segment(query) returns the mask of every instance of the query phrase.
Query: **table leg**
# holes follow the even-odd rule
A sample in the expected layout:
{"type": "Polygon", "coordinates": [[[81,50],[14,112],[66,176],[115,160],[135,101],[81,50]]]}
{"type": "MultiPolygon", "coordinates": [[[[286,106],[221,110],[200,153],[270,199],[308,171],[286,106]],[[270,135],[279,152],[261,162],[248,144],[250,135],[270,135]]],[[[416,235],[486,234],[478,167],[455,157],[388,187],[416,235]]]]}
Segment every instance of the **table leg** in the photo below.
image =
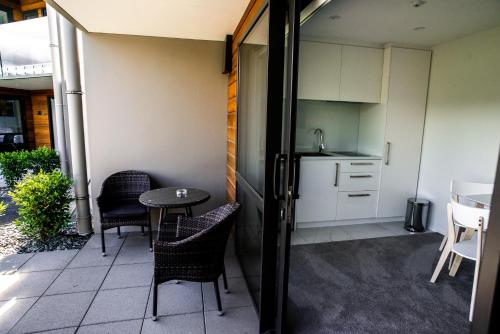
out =
{"type": "Polygon", "coordinates": [[[164,212],[164,208],[160,208],[159,215],[158,227],[157,236],[157,240],[160,240],[160,233],[161,225],[163,217],[164,212]]]}
{"type": "Polygon", "coordinates": [[[188,213],[188,217],[193,217],[192,207],[190,205],[188,208],[187,206],[188,213]]]}

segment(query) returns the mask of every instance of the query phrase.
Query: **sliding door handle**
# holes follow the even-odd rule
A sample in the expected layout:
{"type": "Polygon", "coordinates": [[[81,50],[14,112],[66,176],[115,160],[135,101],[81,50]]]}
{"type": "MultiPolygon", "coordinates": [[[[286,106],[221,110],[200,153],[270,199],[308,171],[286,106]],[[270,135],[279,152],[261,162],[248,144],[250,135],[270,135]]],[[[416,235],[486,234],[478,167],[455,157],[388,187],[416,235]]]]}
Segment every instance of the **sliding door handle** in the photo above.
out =
{"type": "Polygon", "coordinates": [[[385,159],[385,165],[389,165],[390,160],[390,156],[391,142],[386,142],[386,146],[385,159]]]}

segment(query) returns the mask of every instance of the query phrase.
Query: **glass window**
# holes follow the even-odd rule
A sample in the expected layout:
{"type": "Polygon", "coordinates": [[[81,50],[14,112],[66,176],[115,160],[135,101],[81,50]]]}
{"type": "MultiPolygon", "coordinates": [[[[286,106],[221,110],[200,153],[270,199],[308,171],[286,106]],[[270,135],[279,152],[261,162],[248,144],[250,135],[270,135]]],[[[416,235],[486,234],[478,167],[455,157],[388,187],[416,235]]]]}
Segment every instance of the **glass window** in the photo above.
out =
{"type": "Polygon", "coordinates": [[[38,9],[33,9],[35,10],[31,10],[23,12],[23,19],[26,20],[37,18],[38,18],[38,9]]]}
{"type": "Polygon", "coordinates": [[[12,22],[12,11],[10,8],[6,7],[0,5],[0,24],[3,24],[7,23],[12,22]]]}
{"type": "Polygon", "coordinates": [[[21,101],[19,99],[11,98],[0,98],[0,151],[9,150],[19,148],[24,144],[24,139],[21,101]]]}

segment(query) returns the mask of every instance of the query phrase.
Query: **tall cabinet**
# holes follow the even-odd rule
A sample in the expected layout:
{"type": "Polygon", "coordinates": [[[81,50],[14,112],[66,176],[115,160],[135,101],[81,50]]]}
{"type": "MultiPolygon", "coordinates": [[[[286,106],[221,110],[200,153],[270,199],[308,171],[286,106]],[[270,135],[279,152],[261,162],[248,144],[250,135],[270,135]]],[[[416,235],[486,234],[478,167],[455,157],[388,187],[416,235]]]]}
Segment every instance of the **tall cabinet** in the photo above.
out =
{"type": "Polygon", "coordinates": [[[360,133],[372,134],[378,138],[367,136],[360,139],[360,146],[370,147],[381,152],[383,156],[378,207],[377,212],[377,218],[396,217],[401,217],[405,215],[407,198],[415,196],[417,187],[425,114],[431,55],[431,51],[390,47],[384,50],[384,71],[382,87],[382,99],[381,104],[364,106],[361,110],[360,121],[360,133]],[[380,130],[372,129],[377,123],[380,130]]]}

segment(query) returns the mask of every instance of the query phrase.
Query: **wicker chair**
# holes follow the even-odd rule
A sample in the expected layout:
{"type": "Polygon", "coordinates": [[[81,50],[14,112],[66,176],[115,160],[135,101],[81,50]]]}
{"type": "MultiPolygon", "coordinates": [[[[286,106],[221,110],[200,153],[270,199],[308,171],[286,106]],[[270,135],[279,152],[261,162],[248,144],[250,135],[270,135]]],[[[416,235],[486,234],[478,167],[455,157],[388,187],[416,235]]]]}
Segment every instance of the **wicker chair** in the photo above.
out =
{"type": "Polygon", "coordinates": [[[152,251],[152,233],[149,209],[139,203],[138,199],[142,193],[151,189],[151,183],[149,175],[145,173],[137,171],[123,171],[110,175],[103,183],[100,194],[97,199],[99,210],[101,226],[102,255],[106,255],[104,230],[113,228],[117,228],[118,237],[121,237],[120,226],[140,226],[144,236],[144,227],[148,227],[149,231],[149,239],[150,251],[152,251]]]}
{"type": "Polygon", "coordinates": [[[219,315],[223,314],[218,283],[218,278],[223,275],[225,287],[227,291],[227,281],[225,280],[224,257],[226,246],[235,217],[240,205],[236,203],[230,203],[195,218],[179,216],[176,235],[172,236],[170,232],[162,233],[161,227],[158,236],[159,240],[154,242],[154,266],[153,299],[153,321],[157,319],[158,285],[171,280],[179,280],[197,282],[213,282],[216,296],[219,315]]]}

